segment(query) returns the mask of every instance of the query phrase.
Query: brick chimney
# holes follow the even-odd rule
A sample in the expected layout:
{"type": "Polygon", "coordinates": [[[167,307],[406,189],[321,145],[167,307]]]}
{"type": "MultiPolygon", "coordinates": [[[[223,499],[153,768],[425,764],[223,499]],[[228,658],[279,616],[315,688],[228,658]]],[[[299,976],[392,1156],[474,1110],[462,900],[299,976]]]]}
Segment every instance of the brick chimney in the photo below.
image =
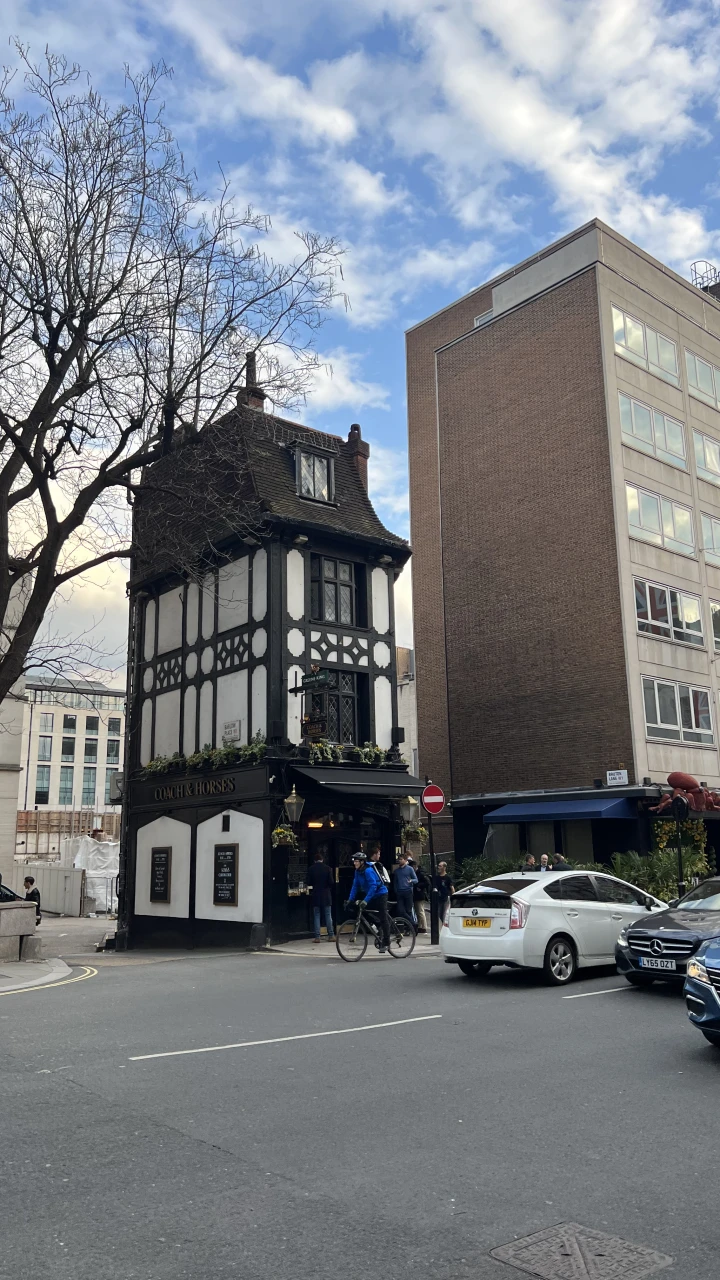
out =
{"type": "Polygon", "coordinates": [[[260,411],[264,411],[264,402],[266,398],[264,391],[257,383],[256,352],[247,352],[246,359],[246,378],[245,387],[240,389],[237,394],[237,406],[247,405],[252,408],[260,411]]]}
{"type": "Polygon", "coordinates": [[[368,491],[368,461],[370,450],[369,444],[362,439],[360,424],[352,424],[349,431],[347,443],[345,447],[347,453],[353,462],[366,492],[368,491]]]}

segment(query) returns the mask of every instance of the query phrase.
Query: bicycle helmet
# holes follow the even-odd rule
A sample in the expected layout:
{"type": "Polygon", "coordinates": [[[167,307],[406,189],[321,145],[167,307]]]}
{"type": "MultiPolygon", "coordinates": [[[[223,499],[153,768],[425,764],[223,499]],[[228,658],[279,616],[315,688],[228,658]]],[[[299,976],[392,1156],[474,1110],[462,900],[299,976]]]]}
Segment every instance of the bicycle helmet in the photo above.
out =
{"type": "Polygon", "coordinates": [[[365,852],[361,850],[355,851],[352,856],[352,861],[358,861],[367,862],[367,856],[365,852]]]}

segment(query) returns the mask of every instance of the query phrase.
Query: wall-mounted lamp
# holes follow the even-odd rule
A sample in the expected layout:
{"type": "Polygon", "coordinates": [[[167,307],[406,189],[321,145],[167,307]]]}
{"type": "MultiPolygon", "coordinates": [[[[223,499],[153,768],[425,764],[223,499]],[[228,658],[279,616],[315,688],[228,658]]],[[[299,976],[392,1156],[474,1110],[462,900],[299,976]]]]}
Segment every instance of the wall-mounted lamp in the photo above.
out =
{"type": "Polygon", "coordinates": [[[417,800],[410,796],[406,796],[400,803],[399,808],[402,819],[405,824],[418,824],[419,806],[417,800]]]}
{"type": "Polygon", "coordinates": [[[389,555],[383,555],[379,557],[378,563],[382,565],[389,565],[393,563],[393,558],[389,555]]]}
{"type": "Polygon", "coordinates": [[[284,804],[288,819],[291,824],[299,822],[305,802],[303,797],[298,796],[296,792],[296,786],[293,785],[291,793],[285,800],[284,804]]]}
{"type": "Polygon", "coordinates": [[[307,824],[308,828],[317,829],[321,829],[324,824],[322,821],[309,821],[307,824]]]}
{"type": "Polygon", "coordinates": [[[303,546],[307,544],[309,539],[307,535],[298,534],[293,540],[294,545],[299,546],[303,546]]]}

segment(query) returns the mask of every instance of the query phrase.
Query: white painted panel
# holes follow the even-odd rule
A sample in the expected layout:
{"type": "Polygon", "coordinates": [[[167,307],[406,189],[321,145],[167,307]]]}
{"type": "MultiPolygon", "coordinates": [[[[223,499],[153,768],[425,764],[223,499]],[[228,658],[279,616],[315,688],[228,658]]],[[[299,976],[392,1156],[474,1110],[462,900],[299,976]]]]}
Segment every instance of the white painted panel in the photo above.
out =
{"type": "Polygon", "coordinates": [[[221,745],[224,722],[232,720],[241,720],[240,743],[248,742],[248,673],[246,668],[219,677],[217,683],[217,715],[216,742],[221,745]]]}
{"type": "Polygon", "coordinates": [[[140,762],[143,766],[148,763],[151,758],[151,739],[152,717],[152,698],[146,698],[143,702],[142,708],[141,723],[140,762]]]}
{"type": "Polygon", "coordinates": [[[156,605],[154,600],[149,600],[146,605],[145,614],[144,657],[146,661],[152,658],[154,654],[155,636],[155,627],[156,605]]]}
{"type": "Polygon", "coordinates": [[[292,628],[288,631],[287,638],[287,646],[289,651],[293,656],[297,657],[301,656],[305,648],[305,637],[303,632],[298,628],[292,628]]]}
{"type": "Polygon", "coordinates": [[[291,689],[299,686],[304,673],[302,668],[298,666],[291,666],[288,670],[287,721],[287,736],[290,742],[296,745],[301,743],[302,694],[291,694],[291,689]]]}
{"type": "Polygon", "coordinates": [[[265,665],[259,665],[254,670],[252,676],[252,703],[251,714],[252,722],[251,727],[252,737],[259,732],[265,737],[267,731],[267,670],[265,665]]]}
{"type": "Polygon", "coordinates": [[[157,696],[156,700],[154,753],[156,757],[172,755],[179,751],[180,731],[180,688],[157,696]]]}
{"type": "Polygon", "coordinates": [[[197,655],[194,651],[187,655],[185,665],[186,676],[191,680],[195,677],[197,670],[197,655]]]}
{"type": "Polygon", "coordinates": [[[198,633],[199,589],[197,583],[189,583],[187,591],[186,614],[186,639],[188,644],[195,644],[198,633]]]}
{"type": "Polygon", "coordinates": [[[264,547],[255,552],[253,560],[253,597],[252,612],[254,621],[260,621],[265,618],[267,610],[267,582],[268,574],[267,553],[264,547]]]}
{"type": "Polygon", "coordinates": [[[218,574],[218,629],[221,632],[248,622],[248,593],[249,587],[248,556],[243,556],[238,560],[222,567],[218,574]]]}
{"type": "Polygon", "coordinates": [[[392,689],[390,680],[385,676],[380,676],[375,679],[375,741],[377,745],[388,750],[392,745],[392,689]]]}
{"type": "Polygon", "coordinates": [[[383,668],[390,666],[391,654],[389,646],[383,642],[377,642],[374,646],[374,661],[376,666],[383,668]]]}
{"type": "Polygon", "coordinates": [[[199,719],[199,745],[201,749],[206,745],[212,745],[213,737],[213,721],[212,717],[213,703],[213,687],[211,681],[206,681],[201,685],[200,696],[199,719]]]}
{"type": "Polygon", "coordinates": [[[183,752],[186,756],[195,752],[195,740],[197,697],[196,688],[192,686],[186,689],[184,703],[183,752]]]}
{"type": "Polygon", "coordinates": [[[258,817],[230,810],[230,832],[222,830],[222,813],[199,824],[197,830],[195,913],[198,919],[228,920],[261,923],[263,918],[263,821],[258,817]],[[238,906],[217,906],[213,904],[214,864],[214,845],[232,843],[238,844],[238,906]]]}
{"type": "Polygon", "coordinates": [[[386,634],[389,630],[389,603],[388,580],[386,571],[379,567],[374,567],[372,574],[372,606],[373,612],[372,625],[379,634],[386,634]]]}
{"type": "Polygon", "coordinates": [[[183,588],[176,587],[160,595],[158,602],[158,655],[182,647],[182,608],[183,588]]]}
{"type": "Polygon", "coordinates": [[[290,617],[297,621],[304,617],[305,600],[305,565],[304,558],[301,552],[294,548],[287,552],[286,573],[287,611],[290,617]]]}
{"type": "Polygon", "coordinates": [[[141,915],[187,918],[189,914],[190,853],[191,829],[189,825],[168,817],[161,817],[140,828],[137,835],[136,858],[135,913],[141,915]],[[150,903],[151,851],[154,847],[171,847],[170,903],[150,903]]]}
{"type": "Polygon", "coordinates": [[[201,609],[202,613],[201,626],[202,639],[208,639],[213,635],[215,622],[215,573],[210,573],[203,579],[202,590],[201,609]]]}
{"type": "Polygon", "coordinates": [[[152,667],[147,667],[143,675],[143,688],[145,692],[149,693],[152,689],[154,681],[154,675],[152,667]]]}
{"type": "Polygon", "coordinates": [[[257,658],[261,657],[265,654],[267,647],[267,633],[265,627],[259,627],[254,630],[251,644],[253,655],[257,658]]]}

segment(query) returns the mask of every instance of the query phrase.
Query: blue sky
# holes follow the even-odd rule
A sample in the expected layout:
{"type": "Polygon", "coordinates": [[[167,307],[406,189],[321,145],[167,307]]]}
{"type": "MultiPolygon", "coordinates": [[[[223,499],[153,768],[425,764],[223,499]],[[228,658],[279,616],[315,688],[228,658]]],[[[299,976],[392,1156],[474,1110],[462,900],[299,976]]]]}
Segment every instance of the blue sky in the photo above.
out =
{"type": "MultiPolygon", "coordinates": [[[[343,433],[357,420],[373,446],[372,491],[385,523],[407,535],[406,424],[404,329],[591,216],[599,216],[685,275],[697,257],[720,262],[719,151],[720,33],[717,2],[663,4],[655,0],[395,0],[262,0],[71,0],[4,0],[2,25],[39,55],[46,44],[82,64],[107,93],[118,92],[124,62],[137,70],[162,57],[175,71],[166,93],[168,116],[187,158],[212,192],[220,163],[238,196],[272,217],[269,251],[288,257],[295,228],[334,234],[345,244],[344,284],[349,306],[339,303],[317,340],[325,367],[302,418],[316,426],[343,433]]],[[[108,583],[75,595],[73,606],[86,621],[108,603],[108,583]]],[[[410,640],[408,583],[400,591],[400,639],[410,640]]]]}

